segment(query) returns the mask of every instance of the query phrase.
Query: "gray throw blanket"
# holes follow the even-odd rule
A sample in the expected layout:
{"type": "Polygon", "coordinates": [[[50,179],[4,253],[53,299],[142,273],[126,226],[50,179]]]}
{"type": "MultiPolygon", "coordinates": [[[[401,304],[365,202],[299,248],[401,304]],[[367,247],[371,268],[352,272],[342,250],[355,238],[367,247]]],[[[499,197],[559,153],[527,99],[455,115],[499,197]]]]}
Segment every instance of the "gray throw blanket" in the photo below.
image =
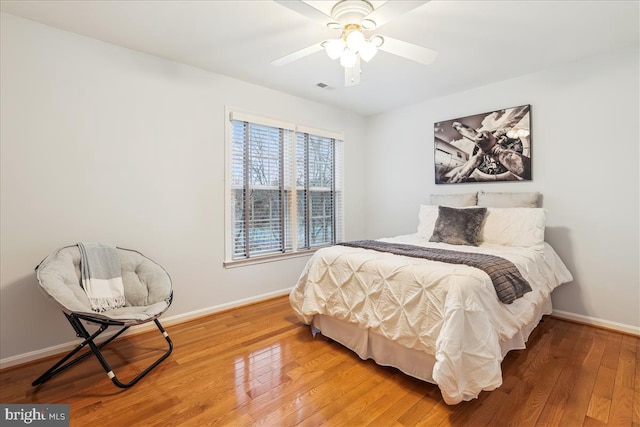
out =
{"type": "Polygon", "coordinates": [[[437,248],[430,248],[411,245],[370,240],[362,240],[358,241],[344,242],[338,244],[344,246],[368,249],[400,255],[456,264],[463,264],[480,269],[489,275],[493,283],[497,295],[501,302],[509,304],[532,290],[530,286],[513,263],[503,258],[487,254],[454,251],[437,248]]]}
{"type": "Polygon", "coordinates": [[[119,256],[116,248],[102,243],[90,243],[84,242],[78,244],[81,256],[80,268],[81,272],[82,286],[88,296],[92,309],[97,312],[102,312],[111,309],[122,307],[125,303],[124,287],[121,275],[121,269],[119,256]]]}

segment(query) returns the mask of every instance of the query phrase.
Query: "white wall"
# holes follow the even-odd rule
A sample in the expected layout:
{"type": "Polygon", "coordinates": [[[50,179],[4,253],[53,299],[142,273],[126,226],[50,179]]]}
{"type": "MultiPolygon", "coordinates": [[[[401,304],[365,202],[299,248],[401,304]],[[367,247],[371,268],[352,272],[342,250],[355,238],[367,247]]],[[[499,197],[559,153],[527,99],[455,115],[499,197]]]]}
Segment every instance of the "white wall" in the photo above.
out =
{"type": "Polygon", "coordinates": [[[553,293],[554,309],[563,316],[640,333],[639,218],[639,71],[638,46],[556,68],[422,103],[389,113],[367,118],[367,235],[371,238],[416,232],[418,204],[427,202],[430,193],[479,191],[541,191],[544,196],[544,207],[549,211],[546,238],[563,258],[575,278],[574,282],[562,286],[553,293]],[[441,185],[434,185],[433,126],[436,122],[523,104],[531,104],[533,178],[532,182],[441,185]]]}
{"type": "Polygon", "coordinates": [[[418,207],[431,192],[476,191],[543,191],[545,207],[549,210],[547,238],[564,259],[577,280],[554,291],[555,308],[576,317],[597,320],[606,325],[640,327],[639,254],[638,52],[635,48],[457,94],[366,119],[359,116],[212,73],[153,57],[2,14],[0,40],[2,49],[0,171],[0,366],[40,355],[42,351],[75,339],[59,310],[38,292],[32,268],[45,256],[59,246],[85,240],[102,240],[141,250],[166,267],[174,280],[175,301],[166,316],[175,318],[286,290],[294,284],[307,258],[224,270],[224,107],[229,106],[345,133],[346,239],[373,238],[415,231],[418,207]],[[524,183],[435,186],[433,182],[433,122],[527,103],[532,104],[533,182],[524,183]]]}
{"type": "Polygon", "coordinates": [[[345,226],[347,239],[364,238],[364,168],[359,156],[363,145],[364,119],[359,116],[254,85],[62,31],[2,13],[1,131],[0,272],[0,358],[7,366],[24,355],[73,341],[76,337],[57,307],[43,297],[36,285],[34,269],[40,260],[58,247],[82,241],[104,241],[139,250],[162,264],[173,277],[175,301],[165,316],[175,317],[282,291],[294,286],[307,257],[224,270],[224,110],[227,106],[334,131],[345,131],[345,226]]]}

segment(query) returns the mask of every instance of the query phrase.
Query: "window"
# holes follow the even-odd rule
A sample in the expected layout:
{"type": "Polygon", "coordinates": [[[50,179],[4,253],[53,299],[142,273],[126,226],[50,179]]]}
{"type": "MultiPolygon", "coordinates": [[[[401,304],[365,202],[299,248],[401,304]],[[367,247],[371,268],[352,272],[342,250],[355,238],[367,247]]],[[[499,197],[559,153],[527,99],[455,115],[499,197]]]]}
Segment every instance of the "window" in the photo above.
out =
{"type": "Polygon", "coordinates": [[[270,255],[294,254],[342,241],[342,136],[234,111],[230,113],[227,147],[227,247],[226,254],[227,262],[265,258],[270,255]]]}

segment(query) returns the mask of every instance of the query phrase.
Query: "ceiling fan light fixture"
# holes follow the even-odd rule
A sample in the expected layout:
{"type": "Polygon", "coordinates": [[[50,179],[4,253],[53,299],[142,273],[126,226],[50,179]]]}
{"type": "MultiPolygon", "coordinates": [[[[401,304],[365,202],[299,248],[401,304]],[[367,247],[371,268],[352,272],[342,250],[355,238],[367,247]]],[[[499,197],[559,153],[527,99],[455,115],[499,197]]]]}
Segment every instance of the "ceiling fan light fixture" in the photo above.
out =
{"type": "Polygon", "coordinates": [[[376,54],[378,49],[374,43],[370,41],[366,41],[361,48],[359,52],[359,57],[366,62],[369,62],[376,54]]]}
{"type": "Polygon", "coordinates": [[[358,53],[364,45],[366,41],[364,34],[358,29],[355,29],[350,31],[347,35],[346,40],[346,44],[349,49],[354,52],[358,53]]]}
{"type": "Polygon", "coordinates": [[[357,56],[354,52],[349,49],[345,49],[340,57],[340,64],[345,68],[353,68],[357,60],[357,56]]]}
{"type": "Polygon", "coordinates": [[[324,47],[325,51],[329,57],[333,60],[340,58],[345,49],[346,44],[344,40],[340,38],[341,39],[331,39],[323,42],[322,46],[324,47]]]}

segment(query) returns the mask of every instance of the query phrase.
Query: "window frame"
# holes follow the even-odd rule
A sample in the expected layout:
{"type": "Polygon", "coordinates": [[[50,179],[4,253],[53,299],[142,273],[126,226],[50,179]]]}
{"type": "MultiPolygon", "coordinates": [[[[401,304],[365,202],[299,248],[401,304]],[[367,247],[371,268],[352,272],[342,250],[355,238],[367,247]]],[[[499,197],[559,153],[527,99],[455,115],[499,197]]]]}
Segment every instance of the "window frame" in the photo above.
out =
{"type": "MultiPolygon", "coordinates": [[[[342,132],[334,132],[263,116],[230,107],[225,107],[225,212],[225,249],[223,266],[228,268],[246,265],[269,262],[310,255],[320,248],[332,245],[342,240],[344,233],[344,208],[343,204],[344,186],[344,172],[343,168],[344,146],[344,136],[342,132]],[[233,215],[234,204],[232,175],[233,171],[233,121],[241,121],[283,129],[292,132],[293,145],[295,146],[298,133],[307,134],[335,140],[332,163],[333,173],[332,181],[333,209],[332,242],[328,244],[316,245],[311,246],[308,239],[306,248],[298,248],[297,226],[298,222],[296,170],[295,147],[291,159],[293,172],[291,177],[292,181],[290,190],[294,194],[289,204],[284,203],[283,208],[288,205],[289,211],[286,215],[289,219],[290,227],[297,229],[292,235],[290,248],[283,248],[283,252],[269,253],[258,255],[251,255],[245,258],[234,258],[234,234],[233,215]]],[[[286,180],[279,185],[287,191],[286,180]]],[[[306,187],[307,195],[312,192],[312,188],[306,187]]],[[[309,221],[306,228],[312,226],[309,221]]],[[[285,222],[283,230],[288,228],[285,222]]],[[[307,240],[309,234],[307,229],[307,240]]]]}

